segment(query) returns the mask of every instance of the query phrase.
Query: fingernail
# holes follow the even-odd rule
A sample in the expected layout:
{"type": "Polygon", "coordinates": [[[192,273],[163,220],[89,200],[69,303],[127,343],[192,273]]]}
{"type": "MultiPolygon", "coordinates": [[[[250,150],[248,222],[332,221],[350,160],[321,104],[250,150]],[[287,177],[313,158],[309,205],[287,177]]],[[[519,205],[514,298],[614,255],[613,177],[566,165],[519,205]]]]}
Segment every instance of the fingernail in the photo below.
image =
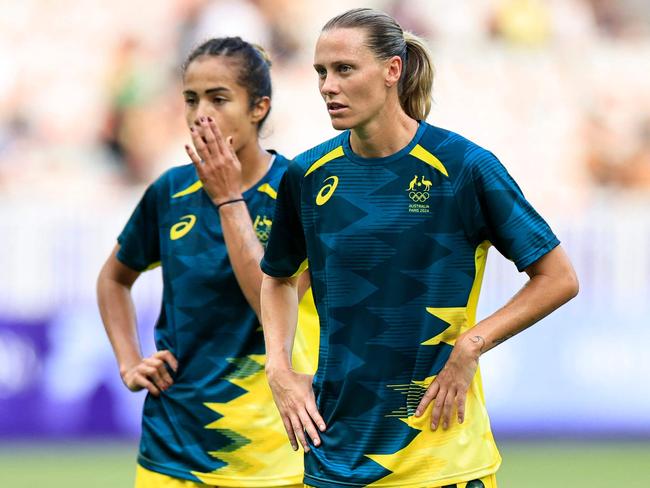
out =
{"type": "Polygon", "coordinates": [[[323,431],[325,430],[325,426],[324,424],[320,424],[319,427],[320,430],[323,431]]]}
{"type": "Polygon", "coordinates": [[[446,430],[448,427],[448,423],[444,422],[446,423],[443,423],[443,430],[446,430]]]}
{"type": "Polygon", "coordinates": [[[317,438],[313,438],[313,441],[314,445],[318,446],[319,444],[319,440],[317,438]]]}
{"type": "Polygon", "coordinates": [[[421,415],[421,411],[420,410],[416,410],[415,413],[415,417],[419,417],[421,415]]]}

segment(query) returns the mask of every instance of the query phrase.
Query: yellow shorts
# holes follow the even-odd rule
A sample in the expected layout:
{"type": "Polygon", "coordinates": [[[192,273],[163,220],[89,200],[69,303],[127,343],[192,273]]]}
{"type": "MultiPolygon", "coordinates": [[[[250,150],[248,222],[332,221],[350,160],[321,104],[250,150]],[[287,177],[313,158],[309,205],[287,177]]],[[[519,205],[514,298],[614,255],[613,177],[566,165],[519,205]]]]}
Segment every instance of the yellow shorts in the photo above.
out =
{"type": "MultiPolygon", "coordinates": [[[[191,481],[173,477],[152,471],[146,469],[139,465],[136,466],[135,488],[220,488],[214,485],[209,485],[198,482],[191,481]]],[[[285,485],[280,488],[303,488],[302,484],[297,485],[285,485]]]]}
{"type": "MultiPolygon", "coordinates": [[[[480,479],[449,485],[441,485],[431,486],[427,488],[497,488],[496,478],[497,477],[493,474],[480,479]]],[[[313,488],[308,485],[304,485],[304,488],[313,488]]]]}

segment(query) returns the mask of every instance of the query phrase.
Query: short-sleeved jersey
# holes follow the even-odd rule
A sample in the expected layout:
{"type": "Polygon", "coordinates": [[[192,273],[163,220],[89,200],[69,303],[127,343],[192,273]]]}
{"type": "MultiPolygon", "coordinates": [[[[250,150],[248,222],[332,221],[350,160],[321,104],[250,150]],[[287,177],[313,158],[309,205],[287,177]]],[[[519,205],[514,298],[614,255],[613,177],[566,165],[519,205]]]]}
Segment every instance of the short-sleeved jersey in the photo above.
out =
{"type": "Polygon", "coordinates": [[[263,272],[280,278],[293,274],[308,257],[314,296],[320,319],[321,335],[319,366],[314,382],[318,407],[328,426],[320,445],[305,456],[305,483],[319,488],[361,486],[409,487],[440,486],[480,478],[496,471],[501,461],[492,436],[478,372],[468,393],[465,423],[453,422],[448,430],[429,428],[431,405],[424,416],[415,419],[414,412],[426,389],[445,364],[459,335],[474,325],[480,286],[490,243],[523,270],[560,243],[522,194],[518,186],[493,154],[455,133],[421,122],[413,139],[405,148],[387,158],[363,159],[351,150],[348,131],[298,156],[285,175],[280,186],[273,229],[262,264],[263,272]]]}
{"type": "MultiPolygon", "coordinates": [[[[163,287],[162,309],[154,331],[157,350],[169,349],[178,360],[179,365],[172,386],[157,398],[148,394],[144,405],[141,441],[138,462],[147,469],[171,476],[219,486],[258,487],[286,485],[301,482],[303,470],[303,459],[288,446],[283,425],[275,407],[264,373],[265,352],[262,329],[256,315],[247,302],[238,284],[229,259],[218,212],[203,188],[192,164],[173,168],[165,173],[148,188],[118,240],[121,246],[117,258],[134,270],[142,271],[158,263],[162,265],[163,287]]],[[[243,195],[259,240],[265,246],[271,229],[278,185],[289,161],[277,154],[274,162],[265,177],[243,195]]],[[[317,352],[305,353],[307,343],[312,350],[318,339],[318,324],[310,292],[302,302],[299,332],[296,341],[296,367],[308,372],[317,352]]]]}

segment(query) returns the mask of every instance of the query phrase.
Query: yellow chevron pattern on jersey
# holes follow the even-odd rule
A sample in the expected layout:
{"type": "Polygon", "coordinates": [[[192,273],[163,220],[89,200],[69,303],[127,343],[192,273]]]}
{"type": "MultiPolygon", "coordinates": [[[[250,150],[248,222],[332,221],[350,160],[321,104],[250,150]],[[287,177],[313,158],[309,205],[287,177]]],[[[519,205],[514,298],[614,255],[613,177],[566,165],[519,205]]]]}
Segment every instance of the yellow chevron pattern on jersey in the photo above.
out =
{"type": "MultiPolygon", "coordinates": [[[[191,472],[205,484],[223,484],[223,480],[236,480],[237,486],[248,487],[259,486],[259,479],[269,480],[269,473],[279,465],[288,466],[292,464],[299,466],[303,462],[299,453],[291,451],[283,425],[275,408],[271,392],[265,377],[264,367],[265,355],[250,355],[245,358],[231,359],[238,366],[237,370],[225,379],[247,391],[238,397],[225,403],[205,403],[205,406],[223,416],[207,425],[206,429],[218,429],[234,442],[225,449],[208,453],[228,464],[210,473],[191,472]],[[255,439],[249,439],[238,433],[243,431],[250,432],[254,421],[255,439]],[[269,409],[260,413],[260,405],[267,405],[269,409]]],[[[285,484],[298,483],[299,479],[287,478],[285,484]]]]}
{"type": "MultiPolygon", "coordinates": [[[[465,421],[460,425],[454,417],[446,431],[440,427],[435,431],[431,430],[430,425],[433,402],[429,405],[421,417],[411,415],[400,420],[420,432],[409,444],[395,454],[366,455],[371,459],[392,473],[367,486],[404,487],[421,487],[430,479],[444,480],[443,484],[453,484],[463,480],[453,476],[458,474],[468,456],[475,460],[475,464],[483,468],[467,474],[462,477],[479,478],[495,472],[501,459],[495,465],[492,453],[477,450],[469,454],[467,448],[457,439],[482,439],[491,438],[491,432],[485,428],[487,424],[487,414],[482,401],[483,394],[480,384],[480,373],[478,372],[467,393],[465,421]],[[432,452],[445,453],[440,456],[432,455],[432,452]],[[477,457],[482,453],[482,458],[477,457]]],[[[411,403],[416,405],[419,401],[417,390],[420,397],[436,376],[431,376],[420,382],[415,382],[412,391],[411,403]]]]}
{"type": "Polygon", "coordinates": [[[461,332],[467,328],[467,307],[457,307],[441,308],[427,307],[426,311],[450,325],[441,333],[428,340],[421,343],[421,345],[437,345],[443,342],[452,346],[455,345],[456,339],[461,332]]]}
{"type": "MultiPolygon", "coordinates": [[[[283,425],[276,410],[271,391],[266,380],[264,369],[265,355],[251,355],[244,358],[235,358],[228,360],[238,366],[236,371],[225,379],[244,389],[246,393],[228,402],[220,403],[208,403],[204,405],[223,417],[207,425],[206,429],[217,429],[233,442],[225,449],[208,453],[228,464],[210,473],[191,472],[205,484],[223,484],[226,479],[231,487],[233,478],[237,478],[237,486],[246,487],[259,487],[258,478],[268,479],[267,469],[277,469],[278,464],[285,466],[289,464],[302,465],[301,453],[291,451],[283,425]],[[261,424],[255,424],[255,438],[250,439],[239,433],[245,431],[250,432],[252,419],[260,418],[260,414],[267,416],[267,421],[261,424]],[[265,405],[269,408],[264,412],[260,412],[259,405],[265,405]]],[[[311,288],[308,288],[299,305],[298,321],[292,357],[292,368],[300,373],[313,374],[317,370],[320,328],[311,288]]],[[[283,481],[288,485],[298,482],[296,478],[287,478],[283,481]]]]}
{"type": "MultiPolygon", "coordinates": [[[[413,381],[411,385],[388,385],[388,387],[401,392],[407,396],[405,406],[391,413],[386,417],[396,417],[420,433],[407,446],[393,454],[366,455],[392,473],[367,486],[412,487],[420,486],[431,478],[444,480],[443,484],[453,484],[463,480],[452,477],[462,471],[463,461],[467,451],[457,439],[483,439],[492,437],[485,407],[479,369],[474,378],[467,393],[464,423],[459,424],[454,412],[448,429],[444,430],[440,426],[436,431],[432,431],[430,425],[434,402],[430,403],[422,416],[416,417],[409,413],[414,411],[425,391],[437,375],[426,378],[422,381],[413,381]],[[432,456],[432,447],[441,448],[434,451],[444,453],[444,456],[432,456]]],[[[474,325],[478,300],[490,242],[484,241],[475,250],[475,278],[466,307],[427,307],[427,311],[450,325],[443,332],[422,343],[422,345],[435,345],[445,343],[454,346],[457,336],[474,325]]],[[[474,478],[479,478],[494,472],[500,463],[500,458],[495,466],[492,452],[479,450],[471,455],[475,464],[484,468],[467,474],[474,478]]]]}

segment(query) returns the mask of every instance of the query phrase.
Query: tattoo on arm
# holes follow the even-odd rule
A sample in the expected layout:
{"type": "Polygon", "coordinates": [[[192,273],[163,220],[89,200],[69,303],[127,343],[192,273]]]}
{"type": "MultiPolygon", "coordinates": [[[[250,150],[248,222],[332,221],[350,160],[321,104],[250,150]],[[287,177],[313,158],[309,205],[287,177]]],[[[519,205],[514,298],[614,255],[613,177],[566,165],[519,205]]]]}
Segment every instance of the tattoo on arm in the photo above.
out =
{"type": "Polygon", "coordinates": [[[484,345],[485,347],[485,341],[483,337],[478,335],[472,337],[470,337],[470,341],[471,341],[476,344],[480,344],[480,349],[482,353],[483,350],[484,345]]]}

